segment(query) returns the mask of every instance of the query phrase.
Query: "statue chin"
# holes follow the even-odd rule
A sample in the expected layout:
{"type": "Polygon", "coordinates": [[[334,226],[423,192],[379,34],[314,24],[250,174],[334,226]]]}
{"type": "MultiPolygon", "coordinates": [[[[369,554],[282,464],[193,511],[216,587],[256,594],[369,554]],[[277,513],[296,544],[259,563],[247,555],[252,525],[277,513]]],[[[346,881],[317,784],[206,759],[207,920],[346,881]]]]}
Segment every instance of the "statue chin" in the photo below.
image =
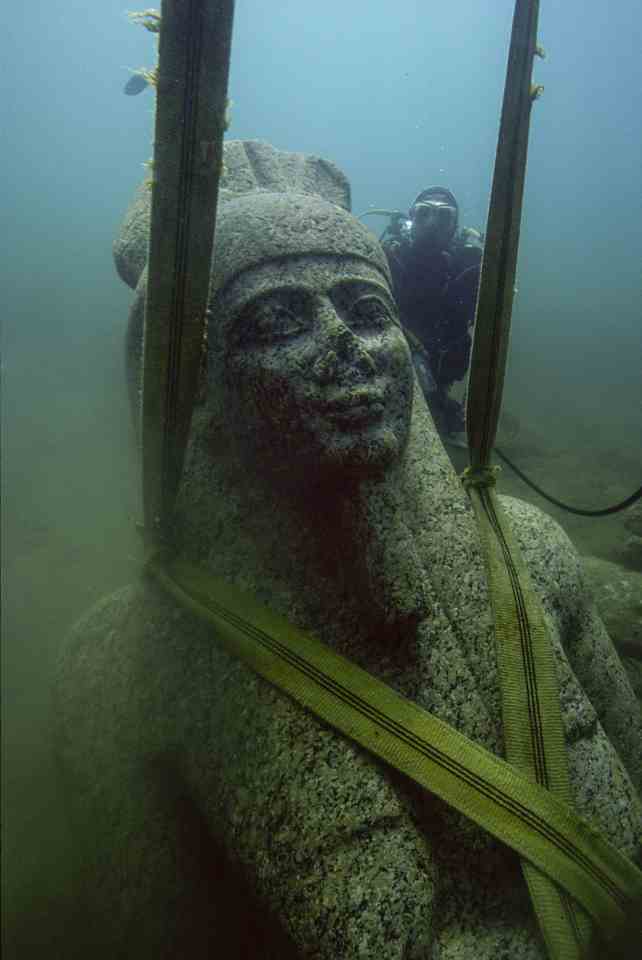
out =
{"type": "Polygon", "coordinates": [[[391,426],[383,426],[370,434],[357,437],[342,435],[338,432],[327,438],[327,442],[318,453],[317,465],[319,469],[344,470],[362,477],[378,474],[398,461],[403,451],[407,437],[400,435],[401,431],[395,429],[391,426]]]}
{"type": "Polygon", "coordinates": [[[266,432],[262,432],[260,438],[245,432],[244,436],[237,436],[235,445],[239,464],[255,476],[272,477],[273,482],[290,489],[309,489],[310,485],[318,486],[319,481],[329,483],[333,490],[378,476],[400,461],[407,442],[407,430],[397,429],[389,424],[359,435],[347,434],[338,431],[319,437],[275,438],[268,444],[266,432]]]}
{"type": "Polygon", "coordinates": [[[302,422],[273,422],[269,412],[257,415],[257,410],[232,413],[230,402],[226,406],[227,428],[234,424],[230,431],[240,462],[255,475],[270,474],[288,487],[311,483],[322,477],[335,479],[340,485],[380,475],[400,461],[408,443],[412,408],[412,396],[409,389],[407,395],[394,397],[394,410],[351,410],[338,415],[325,411],[302,422]]]}

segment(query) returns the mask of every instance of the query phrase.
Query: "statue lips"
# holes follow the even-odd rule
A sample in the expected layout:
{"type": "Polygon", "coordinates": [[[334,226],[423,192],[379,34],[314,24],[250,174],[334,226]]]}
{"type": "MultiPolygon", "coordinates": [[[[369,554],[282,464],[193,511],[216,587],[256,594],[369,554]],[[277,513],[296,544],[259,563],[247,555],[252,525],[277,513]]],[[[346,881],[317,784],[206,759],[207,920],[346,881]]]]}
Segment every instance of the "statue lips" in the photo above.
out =
{"type": "Polygon", "coordinates": [[[361,389],[357,391],[341,395],[328,403],[327,408],[330,415],[333,419],[352,423],[363,422],[380,419],[384,411],[384,395],[382,391],[361,389]]]}

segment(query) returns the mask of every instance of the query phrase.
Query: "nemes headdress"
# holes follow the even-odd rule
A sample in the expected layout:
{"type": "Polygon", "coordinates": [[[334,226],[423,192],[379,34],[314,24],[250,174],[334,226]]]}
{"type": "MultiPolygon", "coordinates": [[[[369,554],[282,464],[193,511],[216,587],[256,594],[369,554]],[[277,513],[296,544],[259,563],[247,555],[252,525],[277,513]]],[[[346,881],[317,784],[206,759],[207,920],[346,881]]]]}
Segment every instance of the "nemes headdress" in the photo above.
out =
{"type": "Polygon", "coordinates": [[[381,273],[387,284],[391,282],[386,257],[376,237],[344,208],[318,196],[256,190],[231,199],[220,198],[214,244],[210,294],[212,299],[240,274],[247,270],[278,259],[310,255],[348,257],[364,260],[381,273]]]}

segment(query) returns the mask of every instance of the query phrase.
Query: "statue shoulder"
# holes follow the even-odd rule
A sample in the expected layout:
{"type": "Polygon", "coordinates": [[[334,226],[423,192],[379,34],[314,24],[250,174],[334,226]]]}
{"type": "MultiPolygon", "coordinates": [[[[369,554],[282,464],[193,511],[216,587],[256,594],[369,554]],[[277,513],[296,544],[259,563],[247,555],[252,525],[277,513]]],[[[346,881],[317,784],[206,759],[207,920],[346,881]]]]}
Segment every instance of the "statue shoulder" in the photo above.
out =
{"type": "MultiPolygon", "coordinates": [[[[166,942],[181,943],[177,956],[204,955],[186,944],[191,938],[208,937],[209,917],[195,905],[198,886],[193,874],[201,868],[186,822],[192,815],[190,803],[183,801],[176,738],[169,737],[162,707],[170,712],[176,698],[168,703],[166,679],[171,672],[172,632],[180,634],[175,607],[146,582],[124,588],[100,601],[74,626],[64,643],[60,659],[54,701],[54,737],[59,782],[70,817],[79,864],[77,896],[92,945],[102,956],[167,956],[166,942]],[[132,925],[132,916],[142,920],[132,925]]],[[[72,952],[76,955],[75,932],[71,931],[72,952]]]]}
{"type": "Polygon", "coordinates": [[[140,600],[144,588],[139,584],[131,584],[100,600],[75,623],[63,642],[59,661],[58,680],[63,683],[67,676],[73,673],[76,680],[80,679],[80,672],[88,682],[91,676],[96,680],[104,666],[113,661],[119,641],[122,637],[123,630],[140,600]]]}
{"type": "Polygon", "coordinates": [[[558,624],[564,645],[573,648],[578,638],[577,623],[582,620],[586,623],[586,611],[593,606],[583,571],[581,559],[575,547],[559,523],[538,507],[514,497],[501,496],[500,501],[506,512],[534,586],[538,591],[546,609],[558,624]]]}
{"type": "Polygon", "coordinates": [[[619,753],[638,789],[642,789],[642,760],[639,749],[642,732],[642,719],[640,707],[624,667],[600,616],[587,580],[582,559],[561,526],[543,511],[518,499],[501,496],[501,500],[529,571],[534,587],[538,592],[547,613],[557,628],[560,641],[574,674],[590,701],[608,737],[619,753]]]}
{"type": "Polygon", "coordinates": [[[57,666],[54,689],[55,724],[59,757],[65,767],[78,765],[85,751],[91,751],[90,741],[96,741],[108,734],[109,716],[114,714],[114,708],[122,717],[123,687],[124,679],[130,672],[127,662],[133,656],[126,639],[128,635],[127,625],[137,607],[142,589],[138,584],[123,588],[99,601],[76,622],[62,643],[57,666]]]}
{"type": "Polygon", "coordinates": [[[561,575],[565,582],[579,575],[580,567],[578,554],[564,530],[552,517],[537,507],[518,498],[502,495],[499,499],[509,519],[513,530],[532,573],[539,577],[539,567],[544,566],[551,559],[556,560],[556,569],[552,575],[556,582],[561,575]]]}
{"type": "Polygon", "coordinates": [[[173,602],[142,580],[122,588],[97,602],[72,628],[62,643],[55,675],[53,696],[56,751],[63,771],[88,784],[98,769],[102,770],[128,756],[132,761],[150,748],[151,726],[144,721],[151,709],[150,696],[155,687],[149,679],[164,673],[164,636],[171,628],[175,611],[173,602]]]}

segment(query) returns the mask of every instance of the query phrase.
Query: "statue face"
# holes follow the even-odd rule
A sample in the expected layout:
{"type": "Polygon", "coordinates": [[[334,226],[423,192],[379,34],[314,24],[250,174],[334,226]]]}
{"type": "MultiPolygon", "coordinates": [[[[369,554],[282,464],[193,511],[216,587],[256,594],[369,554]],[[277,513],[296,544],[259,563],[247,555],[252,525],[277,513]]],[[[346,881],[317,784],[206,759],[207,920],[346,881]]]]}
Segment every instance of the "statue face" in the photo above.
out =
{"type": "Polygon", "coordinates": [[[311,466],[369,471],[396,461],[407,442],[412,404],[413,374],[409,351],[398,320],[393,298],[380,272],[362,261],[343,258],[310,256],[275,261],[246,272],[234,281],[217,309],[215,341],[219,347],[226,413],[258,452],[277,457],[292,470],[311,466]]]}

